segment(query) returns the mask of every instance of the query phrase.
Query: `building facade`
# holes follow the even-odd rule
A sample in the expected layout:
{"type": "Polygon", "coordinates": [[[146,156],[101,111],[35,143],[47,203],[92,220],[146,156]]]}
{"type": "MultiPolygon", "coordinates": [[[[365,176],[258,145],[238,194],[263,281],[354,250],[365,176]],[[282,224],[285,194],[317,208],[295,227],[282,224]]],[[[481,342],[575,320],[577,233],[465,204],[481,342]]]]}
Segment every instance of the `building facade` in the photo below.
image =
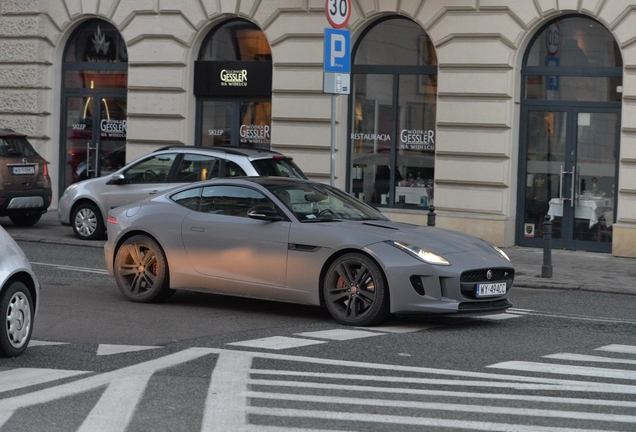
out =
{"type": "MultiPolygon", "coordinates": [[[[350,94],[335,96],[335,185],[380,208],[391,219],[425,225],[430,205],[435,207],[437,225],[477,235],[500,246],[540,246],[546,213],[552,219],[554,247],[610,252],[620,256],[636,257],[636,121],[630,115],[636,107],[636,2],[594,0],[351,0],[350,20],[352,69],[350,94]]],[[[144,154],[167,145],[224,145],[266,148],[290,154],[312,180],[331,181],[332,95],[323,93],[324,31],[329,25],[324,8],[348,6],[341,0],[0,0],[0,125],[25,133],[48,162],[55,187],[54,203],[67,185],[93,175],[105,175],[144,154]]]]}

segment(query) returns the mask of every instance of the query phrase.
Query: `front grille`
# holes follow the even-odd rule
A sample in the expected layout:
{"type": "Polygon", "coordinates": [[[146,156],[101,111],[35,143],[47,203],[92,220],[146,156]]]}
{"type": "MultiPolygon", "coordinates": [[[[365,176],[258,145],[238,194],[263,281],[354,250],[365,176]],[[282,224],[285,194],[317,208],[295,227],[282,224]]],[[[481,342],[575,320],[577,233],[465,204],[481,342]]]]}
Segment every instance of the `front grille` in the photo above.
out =
{"type": "Polygon", "coordinates": [[[463,272],[460,278],[461,293],[463,297],[470,299],[486,300],[486,298],[477,298],[476,293],[477,284],[482,283],[506,282],[506,292],[508,292],[512,285],[514,278],[514,269],[510,268],[493,268],[491,269],[482,269],[463,272]],[[492,271],[492,275],[490,279],[487,278],[488,271],[492,271]]]}
{"type": "Polygon", "coordinates": [[[461,278],[461,283],[481,282],[486,283],[491,281],[495,281],[504,280],[509,278],[514,277],[514,269],[480,269],[482,270],[477,270],[469,271],[462,273],[461,278]],[[490,270],[492,271],[492,275],[491,279],[487,279],[487,272],[490,270]]]}

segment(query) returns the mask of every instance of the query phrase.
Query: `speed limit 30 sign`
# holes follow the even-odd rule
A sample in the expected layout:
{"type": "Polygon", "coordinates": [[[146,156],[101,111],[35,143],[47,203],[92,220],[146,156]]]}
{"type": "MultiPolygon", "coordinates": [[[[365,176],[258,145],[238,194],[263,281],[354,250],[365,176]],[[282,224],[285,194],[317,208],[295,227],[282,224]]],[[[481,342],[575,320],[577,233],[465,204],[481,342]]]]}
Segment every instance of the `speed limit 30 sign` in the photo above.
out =
{"type": "Polygon", "coordinates": [[[326,15],[329,22],[332,27],[337,28],[342,28],[346,26],[350,17],[351,11],[351,4],[350,0],[326,0],[326,15]]]}

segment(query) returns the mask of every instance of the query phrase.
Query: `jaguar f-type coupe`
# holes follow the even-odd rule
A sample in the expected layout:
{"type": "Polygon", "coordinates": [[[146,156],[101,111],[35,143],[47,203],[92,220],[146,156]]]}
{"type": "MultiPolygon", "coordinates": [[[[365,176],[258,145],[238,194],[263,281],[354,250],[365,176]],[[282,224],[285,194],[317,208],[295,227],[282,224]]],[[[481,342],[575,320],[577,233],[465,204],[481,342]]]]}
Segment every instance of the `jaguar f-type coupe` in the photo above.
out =
{"type": "Polygon", "coordinates": [[[176,290],[192,290],[324,306],[339,323],[358,326],[379,324],[391,314],[481,314],[502,311],[512,306],[508,299],[515,273],[514,267],[503,251],[481,239],[445,229],[392,222],[377,210],[336,188],[307,180],[269,177],[252,178],[224,178],[191,184],[136,203],[111,210],[108,217],[108,240],[105,247],[105,257],[109,273],[114,276],[121,292],[132,301],[149,302],[164,300],[176,290]]]}

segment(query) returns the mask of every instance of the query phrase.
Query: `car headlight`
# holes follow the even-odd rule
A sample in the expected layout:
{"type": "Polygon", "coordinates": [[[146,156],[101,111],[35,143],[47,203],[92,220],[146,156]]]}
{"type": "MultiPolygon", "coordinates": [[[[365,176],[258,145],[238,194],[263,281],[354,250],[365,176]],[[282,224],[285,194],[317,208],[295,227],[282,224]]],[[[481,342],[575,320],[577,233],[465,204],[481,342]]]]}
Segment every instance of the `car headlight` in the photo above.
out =
{"type": "Polygon", "coordinates": [[[447,266],[452,264],[449,261],[442,257],[434,253],[422,248],[401,242],[393,241],[387,241],[388,244],[390,244],[424,262],[434,265],[440,265],[447,266]]]}
{"type": "Polygon", "coordinates": [[[64,192],[63,195],[65,195],[67,194],[77,187],[78,184],[76,183],[67,187],[64,192]]]}
{"type": "Polygon", "coordinates": [[[498,247],[489,243],[488,243],[491,247],[497,251],[500,255],[510,262],[511,261],[507,254],[501,249],[498,247]]]}

